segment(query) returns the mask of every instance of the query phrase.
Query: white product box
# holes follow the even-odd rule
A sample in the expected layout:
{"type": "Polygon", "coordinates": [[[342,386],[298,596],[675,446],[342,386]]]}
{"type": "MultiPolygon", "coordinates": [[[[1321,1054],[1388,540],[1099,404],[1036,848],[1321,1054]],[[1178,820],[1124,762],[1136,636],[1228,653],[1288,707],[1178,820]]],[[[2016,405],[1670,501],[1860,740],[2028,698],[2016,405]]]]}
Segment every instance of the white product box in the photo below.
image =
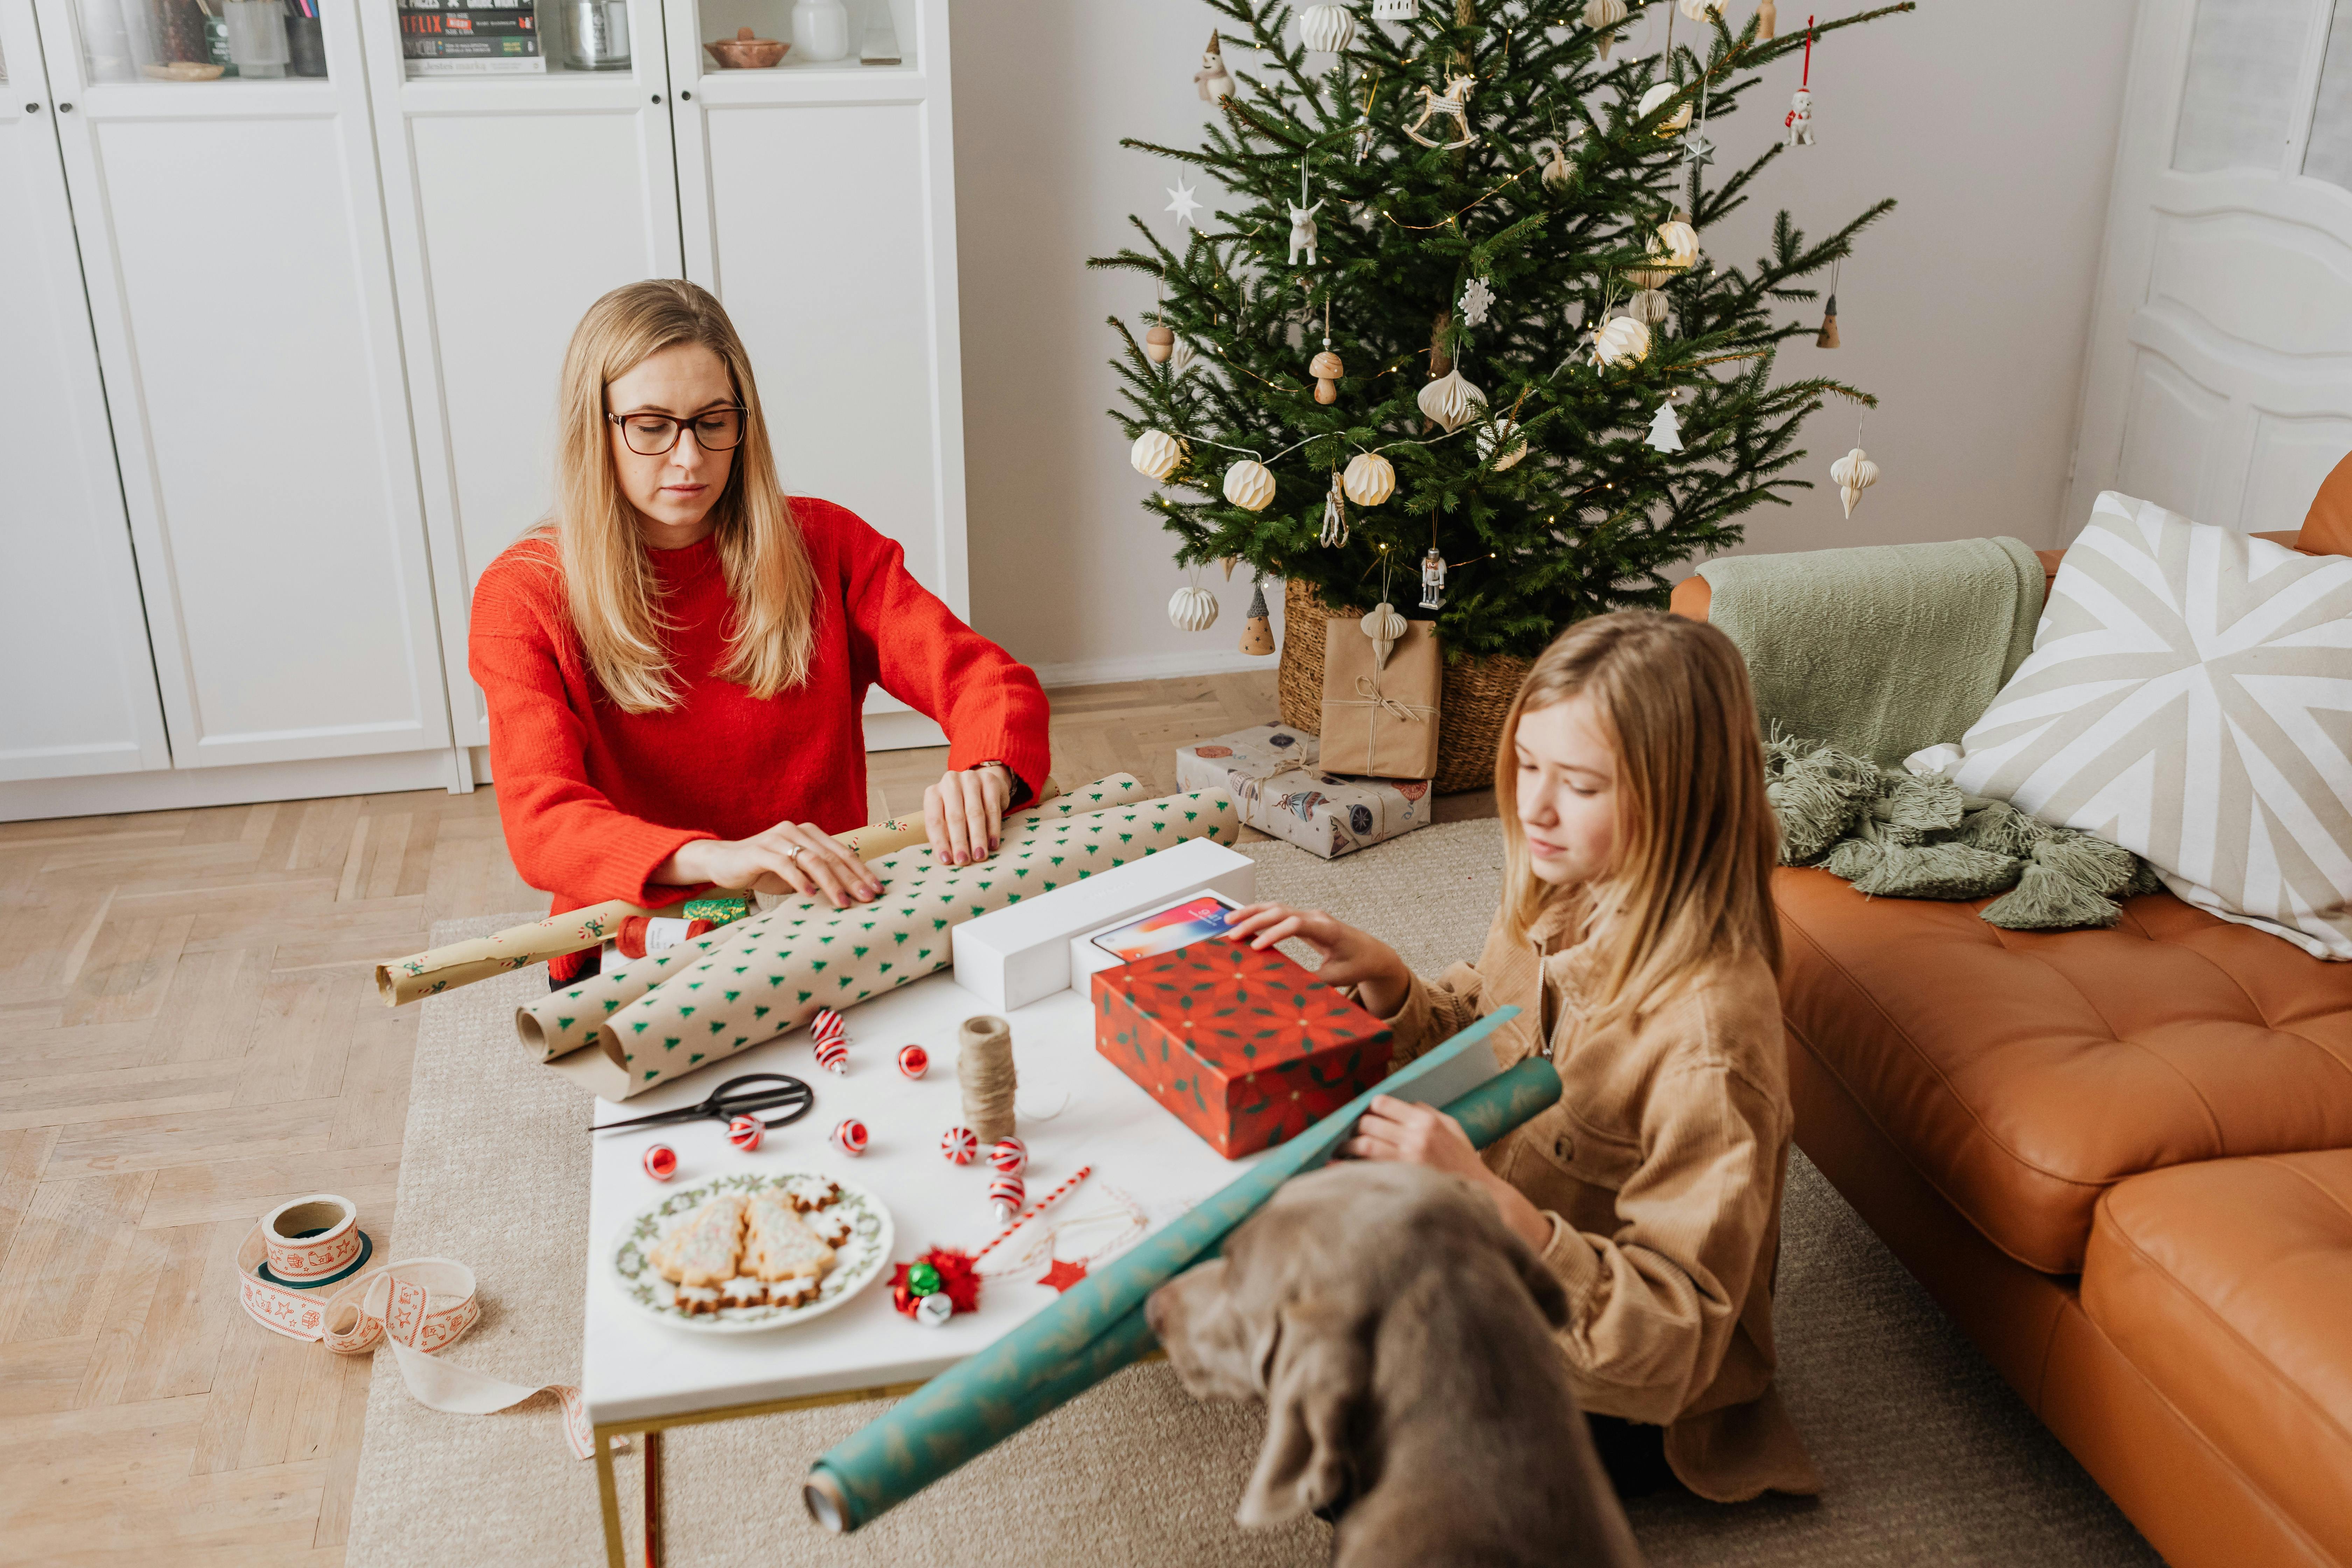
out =
{"type": "Polygon", "coordinates": [[[950,932],[956,983],[1000,1011],[1023,1007],[1073,984],[1070,941],[1210,889],[1244,903],[1254,901],[1255,861],[1209,839],[1195,839],[958,925],[950,932]]]}

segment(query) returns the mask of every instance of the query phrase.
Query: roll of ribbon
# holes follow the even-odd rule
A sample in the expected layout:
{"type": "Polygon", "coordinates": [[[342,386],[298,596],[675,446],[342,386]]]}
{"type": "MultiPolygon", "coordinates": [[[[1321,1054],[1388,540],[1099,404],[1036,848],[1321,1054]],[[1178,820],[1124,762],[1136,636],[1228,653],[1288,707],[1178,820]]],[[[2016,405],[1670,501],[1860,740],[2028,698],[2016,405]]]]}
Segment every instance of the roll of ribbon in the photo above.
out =
{"type": "Polygon", "coordinates": [[[593,1430],[580,1389],[565,1384],[520,1385],[446,1363],[436,1355],[461,1338],[480,1318],[476,1278],[465,1265],[444,1258],[415,1258],[368,1268],[373,1242],[360,1227],[354,1205],[336,1194],[318,1194],[293,1201],[266,1214],[238,1247],[240,1305],[260,1325],[288,1338],[322,1344],[336,1354],[364,1354],[383,1344],[392,1348],[412,1396],[426,1407],[453,1414],[488,1415],[548,1392],[562,1403],[565,1440],[577,1458],[593,1457],[593,1430]]]}

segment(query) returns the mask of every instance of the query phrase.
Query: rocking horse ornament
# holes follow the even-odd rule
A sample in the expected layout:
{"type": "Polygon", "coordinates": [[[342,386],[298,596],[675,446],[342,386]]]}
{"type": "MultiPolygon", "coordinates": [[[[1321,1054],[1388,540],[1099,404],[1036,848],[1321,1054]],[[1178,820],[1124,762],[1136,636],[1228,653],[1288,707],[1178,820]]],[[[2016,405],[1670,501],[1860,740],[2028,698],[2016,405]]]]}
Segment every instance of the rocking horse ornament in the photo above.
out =
{"type": "Polygon", "coordinates": [[[1475,77],[1458,75],[1448,77],[1443,96],[1425,85],[1418,89],[1423,100],[1420,115],[1404,128],[1405,135],[1424,147],[1456,149],[1471,145],[1475,140],[1469,119],[1468,98],[1475,85],[1475,77]],[[1441,142],[1421,134],[1421,128],[1439,115],[1449,116],[1457,123],[1459,134],[1455,139],[1441,142]]]}

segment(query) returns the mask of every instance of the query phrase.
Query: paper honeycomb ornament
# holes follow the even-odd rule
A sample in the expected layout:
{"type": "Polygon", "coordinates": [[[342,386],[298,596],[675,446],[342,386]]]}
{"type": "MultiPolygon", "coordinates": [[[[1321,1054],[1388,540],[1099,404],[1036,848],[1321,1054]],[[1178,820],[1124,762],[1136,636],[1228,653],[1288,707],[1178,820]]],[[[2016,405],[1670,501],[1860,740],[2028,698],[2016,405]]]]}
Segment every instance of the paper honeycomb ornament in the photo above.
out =
{"type": "Polygon", "coordinates": [[[1349,6],[1338,4],[1321,4],[1307,6],[1300,15],[1300,40],[1307,51],[1336,54],[1348,48],[1353,42],[1357,26],[1355,16],[1349,6]]]}
{"type": "Polygon", "coordinates": [[[1699,253],[1699,240],[1696,230],[1690,223],[1679,218],[1674,218],[1659,225],[1647,245],[1648,255],[1654,265],[1676,271],[1685,270],[1695,264],[1699,253]]]}
{"type": "Polygon", "coordinates": [[[1607,367],[1633,364],[1646,359],[1651,350],[1651,334],[1646,325],[1632,317],[1619,316],[1603,322],[1593,331],[1592,360],[1597,366],[1607,367]]]}
{"type": "Polygon", "coordinates": [[[1213,595],[1196,584],[1177,588],[1169,604],[1169,617],[1179,630],[1196,632],[1208,629],[1215,623],[1220,607],[1213,595]]]}
{"type": "Polygon", "coordinates": [[[1616,25],[1623,21],[1629,12],[1624,0],[1590,0],[1583,12],[1583,19],[1587,26],[1596,30],[1596,51],[1599,60],[1608,61],[1611,48],[1617,40],[1616,25]]]}
{"type": "Polygon", "coordinates": [[[1484,392],[1462,375],[1458,369],[1426,384],[1417,396],[1418,406],[1424,416],[1450,434],[1470,420],[1487,400],[1484,392]]]}
{"type": "Polygon", "coordinates": [[[1382,503],[1394,492],[1396,479],[1394,468],[1387,458],[1376,452],[1360,452],[1349,462],[1342,475],[1342,487],[1347,498],[1360,506],[1375,506],[1382,503]]]}
{"type": "Polygon", "coordinates": [[[1881,474],[1878,466],[1868,458],[1864,450],[1858,446],[1831,466],[1831,477],[1839,487],[1845,515],[1849,518],[1863,491],[1875,483],[1881,474]]]}
{"type": "Polygon", "coordinates": [[[1670,300],[1662,290],[1648,287],[1634,293],[1628,300],[1626,309],[1630,316],[1647,324],[1656,324],[1664,321],[1669,313],[1670,300]]]}
{"type": "Polygon", "coordinates": [[[1130,465],[1139,472],[1156,481],[1164,479],[1184,461],[1183,446],[1172,437],[1157,430],[1149,430],[1137,438],[1130,451],[1130,465]]]}
{"type": "MultiPolygon", "coordinates": [[[[1684,89],[1673,81],[1664,81],[1654,85],[1646,91],[1637,105],[1636,119],[1646,119],[1684,89]]],[[[1687,128],[1692,121],[1693,106],[1686,100],[1672,114],[1657,125],[1655,133],[1662,137],[1670,137],[1687,128]]]]}
{"type": "Polygon", "coordinates": [[[1386,661],[1397,641],[1405,637],[1409,629],[1409,623],[1392,605],[1384,601],[1378,604],[1360,620],[1360,627],[1374,645],[1376,671],[1384,669],[1386,661]]]}
{"type": "Polygon", "coordinates": [[[1264,510],[1274,499],[1276,487],[1274,476],[1265,465],[1254,459],[1243,458],[1232,464],[1223,480],[1223,494],[1234,505],[1253,512],[1264,510]]]}

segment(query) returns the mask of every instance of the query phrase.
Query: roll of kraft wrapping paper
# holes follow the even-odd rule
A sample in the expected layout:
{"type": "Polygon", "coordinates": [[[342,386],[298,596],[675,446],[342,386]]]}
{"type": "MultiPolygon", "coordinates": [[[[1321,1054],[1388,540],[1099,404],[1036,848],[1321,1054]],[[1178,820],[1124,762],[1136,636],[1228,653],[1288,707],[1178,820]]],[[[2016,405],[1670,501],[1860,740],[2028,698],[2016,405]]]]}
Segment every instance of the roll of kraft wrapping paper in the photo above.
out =
{"type": "MultiPolygon", "coordinates": [[[[604,1021],[669,976],[700,960],[765,940],[761,933],[771,929],[786,930],[872,908],[863,905],[840,912],[821,897],[789,900],[770,910],[658,953],[606,970],[519,1009],[516,1030],[524,1046],[549,1062],[595,1044],[604,1021]]],[[[1005,820],[1003,843],[1008,850],[1047,823],[1144,796],[1145,787],[1130,774],[1113,774],[1077,787],[1060,797],[1005,820]]],[[[928,845],[897,853],[877,863],[886,887],[929,874],[937,863],[928,845]]]]}
{"type": "MultiPolygon", "coordinates": [[[[824,1007],[844,1008],[942,969],[951,959],[948,931],[966,920],[1196,837],[1236,841],[1240,821],[1225,792],[1203,790],[1045,823],[989,860],[899,880],[883,859],[885,894],[872,903],[775,922],[667,976],[637,998],[593,1023],[593,1048],[571,1051],[550,1064],[609,1100],[620,1101],[794,1029],[824,1007]]],[[[576,1033],[589,1017],[584,1010],[566,1016],[576,1033]]],[[[536,1004],[519,1019],[519,1027],[546,1009],[536,1004]]]]}
{"type": "Polygon", "coordinates": [[[1486,1040],[1517,1010],[1507,1006],[1481,1020],[1271,1153],[1262,1163],[1087,1279],[992,1344],[927,1384],[815,1461],[803,1490],[811,1513],[829,1530],[855,1530],[1146,1353],[1155,1342],[1144,1319],[1144,1302],[1154,1289],[1210,1255],[1287,1180],[1327,1163],[1378,1093],[1443,1105],[1479,1148],[1488,1145],[1559,1100],[1561,1084],[1549,1060],[1538,1056],[1496,1075],[1486,1040]],[[1483,1070],[1483,1081],[1465,1090],[1465,1082],[1483,1070]]]}
{"type": "MultiPolygon", "coordinates": [[[[869,860],[928,840],[928,826],[920,812],[891,818],[846,833],[835,835],[835,839],[860,858],[869,860]]],[[[1042,806],[1053,801],[1061,792],[1061,786],[1049,776],[1031,806],[1042,806]]],[[[1088,789],[1100,788],[1100,784],[1082,787],[1088,789]]]]}

